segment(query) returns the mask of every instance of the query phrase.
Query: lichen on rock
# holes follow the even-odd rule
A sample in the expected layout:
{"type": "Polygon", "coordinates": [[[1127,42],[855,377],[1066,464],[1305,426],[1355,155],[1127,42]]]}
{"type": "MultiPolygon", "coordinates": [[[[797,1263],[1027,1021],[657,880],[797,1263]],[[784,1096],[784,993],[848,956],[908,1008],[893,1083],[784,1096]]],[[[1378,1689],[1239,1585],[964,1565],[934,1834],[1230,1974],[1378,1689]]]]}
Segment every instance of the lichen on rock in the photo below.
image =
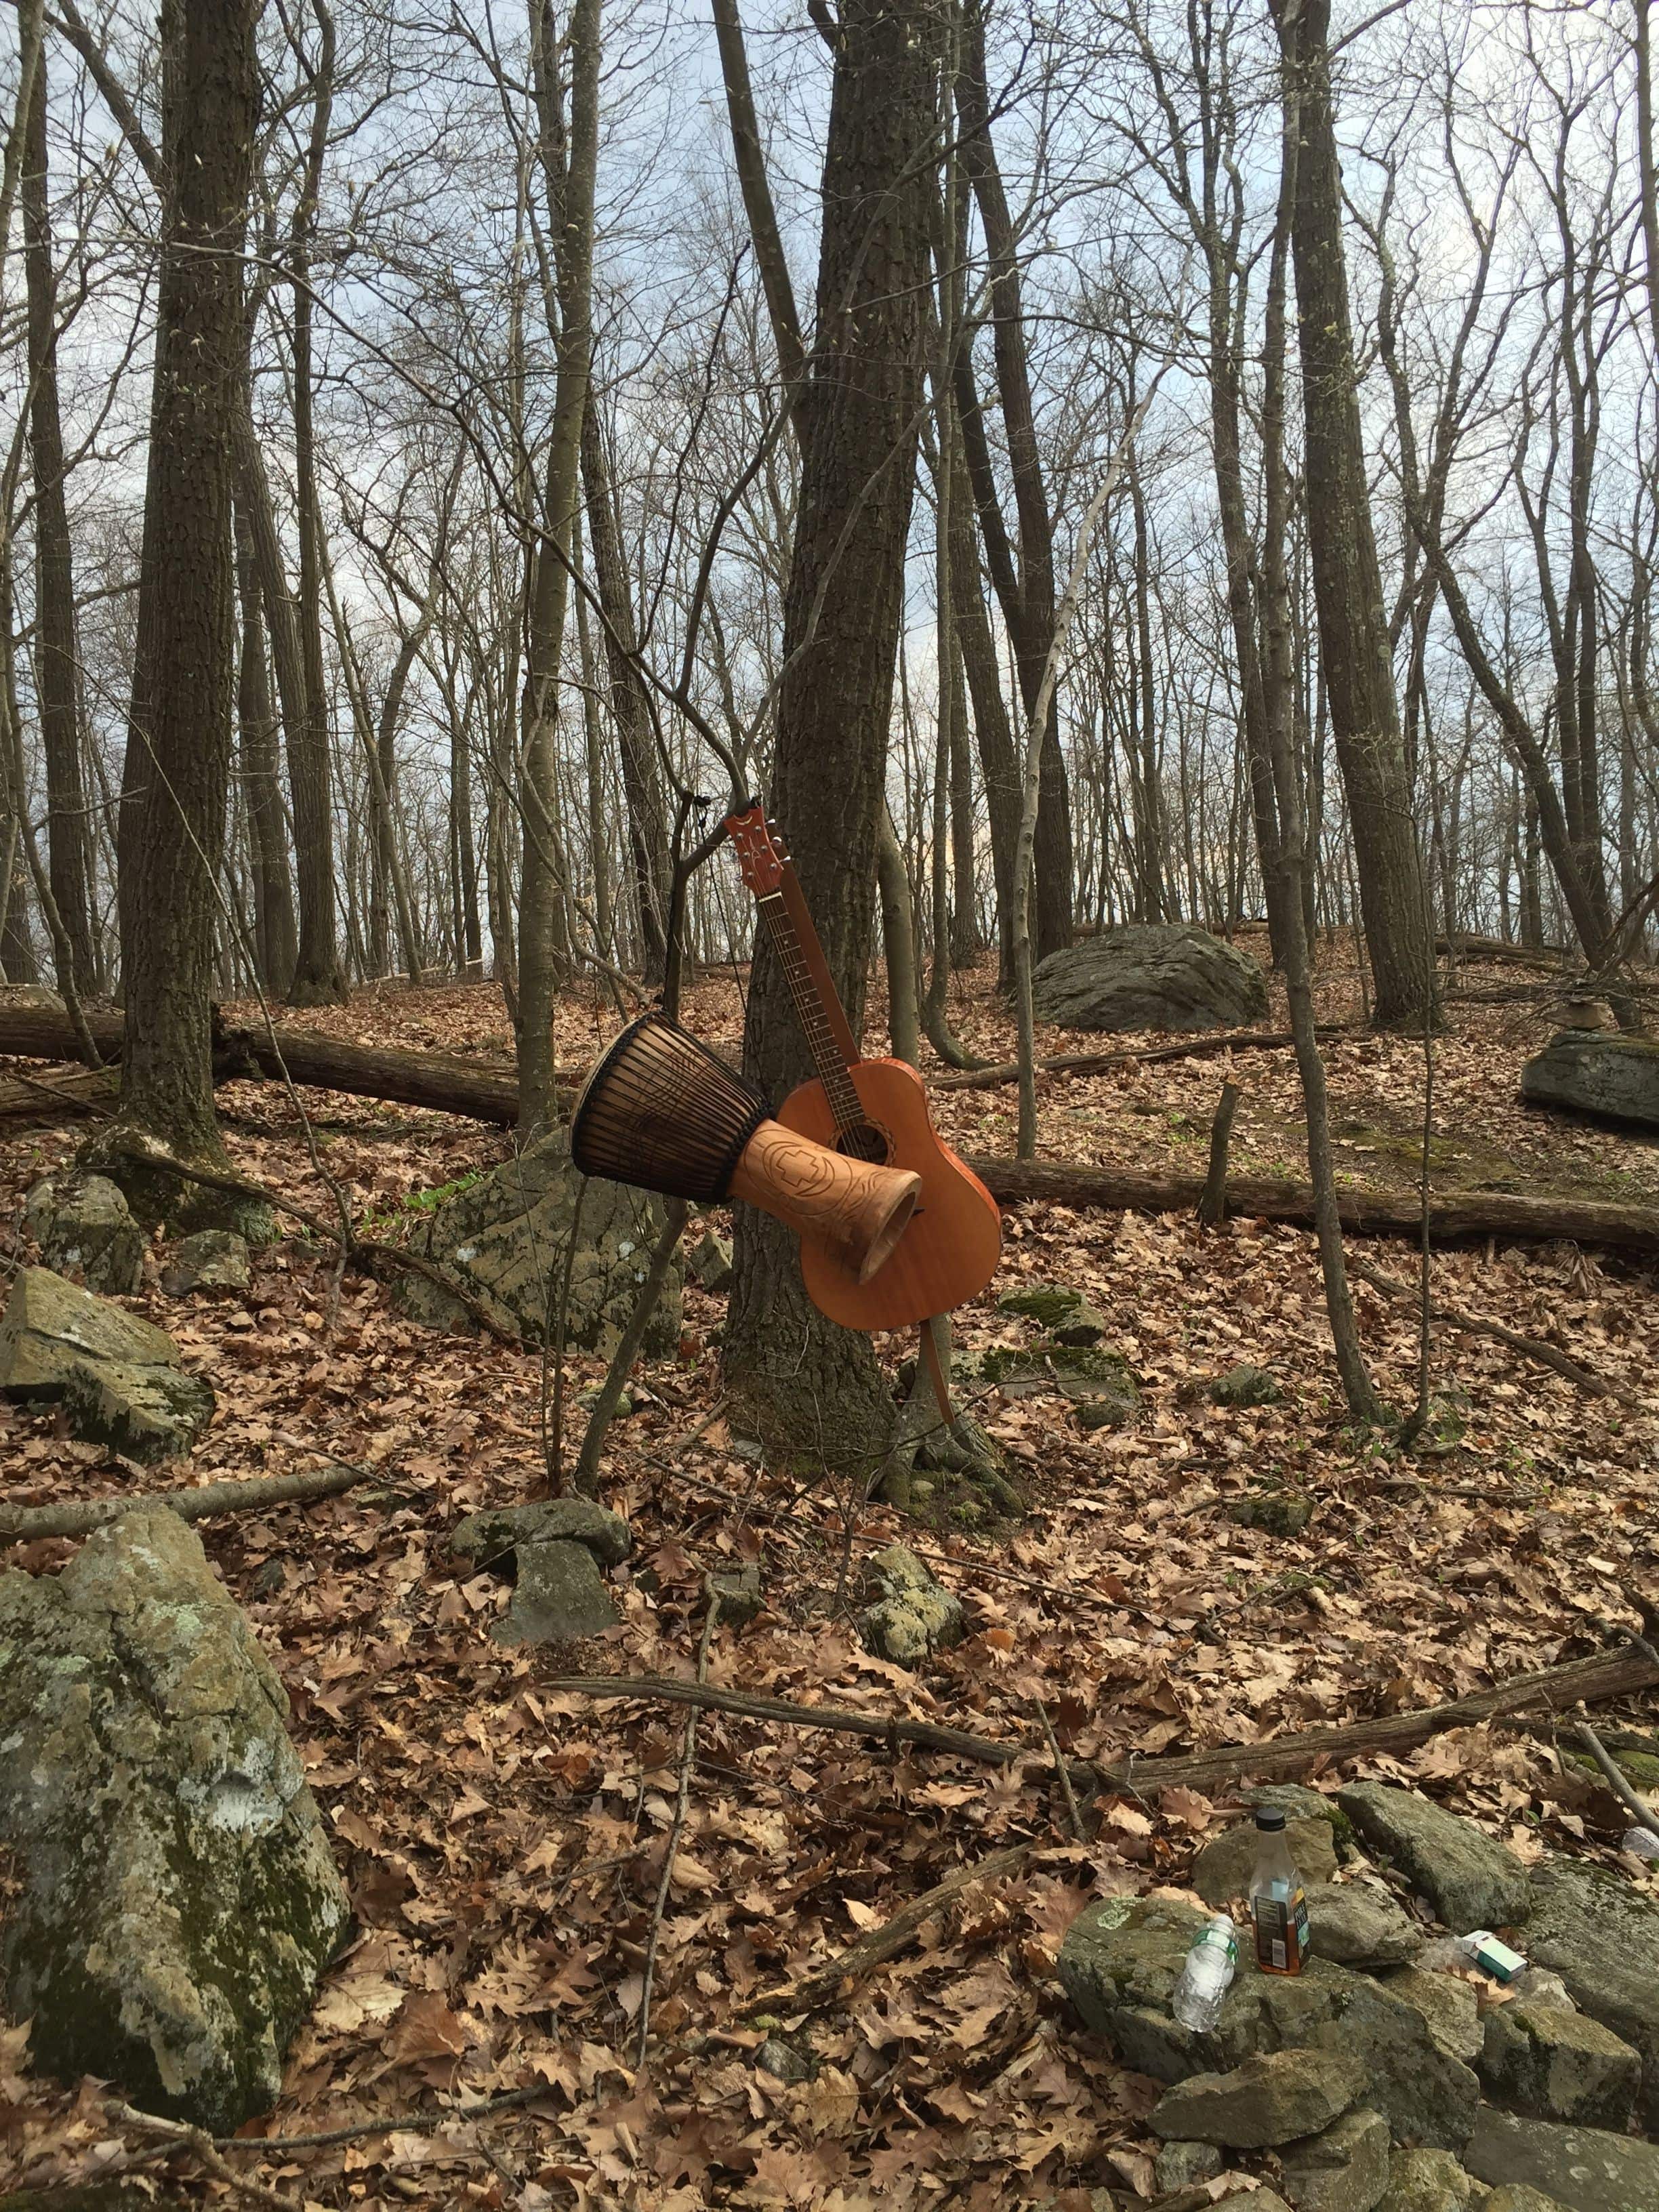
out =
{"type": "Polygon", "coordinates": [[[165,1507],[140,1507],[95,1533],[58,1577],[0,1573],[0,1838],[18,1854],[25,1887],[10,1916],[3,1955],[7,2002],[15,2017],[32,2017],[34,2063],[69,2081],[88,2073],[112,2081],[137,2104],[222,2132],[270,2106],[281,2087],[283,2054],[348,1925],[350,1908],[285,1725],[288,1698],[237,1607],[213,1573],[195,1531],[165,1507]]]}

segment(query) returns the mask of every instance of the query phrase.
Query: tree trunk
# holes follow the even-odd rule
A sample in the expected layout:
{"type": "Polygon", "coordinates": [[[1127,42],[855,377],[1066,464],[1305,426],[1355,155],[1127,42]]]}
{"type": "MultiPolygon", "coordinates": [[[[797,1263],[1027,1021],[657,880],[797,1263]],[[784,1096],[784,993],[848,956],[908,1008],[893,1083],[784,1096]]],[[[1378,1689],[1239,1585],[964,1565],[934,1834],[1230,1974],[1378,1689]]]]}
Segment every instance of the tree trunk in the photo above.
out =
{"type": "MultiPolygon", "coordinates": [[[[873,920],[876,866],[923,373],[923,303],[929,275],[928,212],[935,120],[936,21],[921,0],[848,0],[840,13],[824,169],[816,339],[798,412],[803,474],[787,600],[771,808],[794,842],[799,875],[855,1035],[860,1029],[873,920]]],[[[744,1208],[738,1224],[735,1282],[722,1356],[729,1384],[746,1417],[774,1446],[878,1468],[893,1420],[867,1340],[828,1323],[805,1299],[793,1237],[765,1216],[744,1208]]],[[[747,1010],[745,1062],[769,1095],[781,1097],[809,1071],[786,982],[769,942],[758,945],[747,1010]]]]}
{"type": "Polygon", "coordinates": [[[547,0],[531,0],[532,66],[550,228],[557,246],[556,390],[545,466],[543,512],[529,579],[520,803],[524,839],[520,901],[518,1036],[521,1132],[527,1139],[544,1132],[554,1121],[551,1027],[556,993],[569,968],[565,865],[559,830],[556,741],[559,676],[580,482],[580,444],[591,362],[591,283],[597,158],[600,27],[598,0],[576,0],[569,27],[573,76],[568,151],[565,158],[552,18],[547,0]]]}
{"type": "MultiPolygon", "coordinates": [[[[1030,716],[1042,682],[1056,618],[1052,526],[1036,430],[1016,235],[992,138],[983,17],[978,0],[966,0],[963,11],[963,64],[957,84],[964,162],[972,180],[988,249],[994,357],[1018,527],[1018,572],[1014,591],[1003,603],[1026,714],[1030,716]]],[[[1043,737],[1033,883],[1035,947],[1037,959],[1072,942],[1073,858],[1067,778],[1060,742],[1057,702],[1052,701],[1043,737]]],[[[995,495],[971,439],[974,428],[964,410],[964,428],[982,520],[995,495]]],[[[960,358],[972,374],[965,348],[960,358]]]]}
{"type": "Polygon", "coordinates": [[[1020,807],[1020,779],[1018,753],[1001,683],[995,642],[985,603],[972,520],[972,496],[958,437],[954,478],[949,504],[951,541],[949,567],[955,632],[961,651],[973,713],[975,744],[985,787],[997,918],[1000,990],[1013,989],[1012,890],[1020,807]]]}
{"type": "Polygon", "coordinates": [[[585,410],[582,428],[582,464],[592,579],[601,608],[611,713],[617,733],[627,810],[628,839],[638,902],[645,981],[649,988],[663,981],[671,863],[666,808],[650,699],[632,653],[638,641],[631,593],[621,550],[608,460],[597,415],[591,406],[585,410]]]}
{"type": "Polygon", "coordinates": [[[287,734],[299,890],[299,945],[289,1002],[313,1006],[343,1001],[347,991],[337,945],[328,689],[323,652],[321,517],[316,473],[312,346],[313,308],[308,263],[333,94],[334,30],[325,0],[312,0],[319,30],[319,52],[312,76],[313,116],[304,182],[294,220],[289,249],[294,275],[294,411],[300,562],[297,616],[305,701],[303,720],[289,719],[287,734]]]}
{"type": "Polygon", "coordinates": [[[1403,754],[1382,590],[1369,501],[1342,234],[1341,177],[1335,139],[1328,42],[1330,0],[1301,0],[1299,15],[1284,0],[1272,0],[1285,60],[1284,85],[1297,139],[1292,238],[1304,395],[1306,505],[1322,659],[1339,763],[1347,793],[1378,1024],[1421,1026],[1433,1014],[1434,975],[1420,855],[1403,754]]]}
{"type": "Polygon", "coordinates": [[[76,635],[72,556],[65,496],[65,461],[59,410],[55,325],[56,302],[48,200],[46,67],[43,55],[34,75],[27,115],[20,198],[24,228],[30,379],[29,443],[34,488],[37,634],[35,677],[46,776],[48,863],[51,884],[72,961],[72,973],[58,984],[86,997],[102,989],[102,978],[92,921],[90,830],[82,768],[84,717],[76,635]]]}
{"type": "Polygon", "coordinates": [[[240,619],[238,707],[243,792],[252,853],[255,954],[260,983],[269,996],[279,999],[287,994],[298,950],[280,775],[278,722],[273,701],[252,532],[240,489],[234,503],[236,568],[240,619]]]}
{"type": "Polygon", "coordinates": [[[121,1121],[190,1158],[222,1158],[213,1102],[209,995],[231,750],[235,657],[233,525],[234,434],[245,362],[240,266],[251,183],[258,84],[255,51],[256,0],[162,0],[165,191],[136,656],[119,821],[118,884],[128,1051],[123,1064],[121,1121]]]}

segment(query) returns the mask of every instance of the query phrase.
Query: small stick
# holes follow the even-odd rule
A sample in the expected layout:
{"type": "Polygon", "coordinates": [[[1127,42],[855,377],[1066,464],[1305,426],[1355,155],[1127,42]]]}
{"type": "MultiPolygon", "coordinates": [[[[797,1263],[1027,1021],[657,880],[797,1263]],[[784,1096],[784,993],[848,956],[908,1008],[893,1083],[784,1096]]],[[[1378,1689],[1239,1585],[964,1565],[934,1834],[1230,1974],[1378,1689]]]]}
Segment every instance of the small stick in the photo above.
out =
{"type": "MultiPolygon", "coordinates": [[[[1645,1411],[1643,1402],[1627,1390],[1589,1369],[1557,1347],[1515,1332],[1495,1322],[1465,1313],[1437,1302],[1427,1307],[1430,1316],[1461,1333],[1489,1336],[1559,1374],[1590,1395],[1610,1398],[1632,1411],[1645,1411]]],[[[1349,1254],[1349,1269],[1375,1288],[1397,1298],[1417,1300],[1420,1295],[1418,1286],[1401,1284],[1355,1254],[1349,1254]]]]}
{"type": "Polygon", "coordinates": [[[1226,1186],[1231,1136],[1242,1090],[1230,1079],[1224,1081],[1212,1126],[1207,1176],[1196,1209],[1197,1219],[1202,1226],[1217,1227],[1224,1220],[1226,1211],[1226,1186]]]}
{"type": "MultiPolygon", "coordinates": [[[[699,1710],[694,1704],[689,1711],[684,1734],[677,1801],[653,1913],[642,1972],[642,1985],[635,2061],[638,2070],[645,2068],[649,2034],[651,2003],[659,1942],[678,1848],[688,1814],[690,1785],[695,1763],[699,1710]]],[[[706,1680],[709,1646],[720,1610],[720,1594],[711,1589],[698,1652],[696,1677],[700,1685],[706,1680]]]]}
{"type": "Polygon", "coordinates": [[[961,1893],[978,1882],[994,1880],[1014,1871],[1041,1846],[1032,1840],[1004,1849],[972,1865],[958,1869],[827,1964],[796,1983],[755,1995],[736,2008],[736,2017],[745,2018],[765,2013],[793,2014],[816,2010],[841,1995],[908,1945],[924,1925],[961,1893]]]}
{"type": "Polygon", "coordinates": [[[0,1503],[0,1542],[25,1543],[45,1538],[86,1534],[140,1507],[163,1504],[188,1522],[213,1516],[338,1495],[369,1478],[371,1469],[341,1462],[329,1467],[240,1481],[228,1480],[166,1492],[130,1493],[110,1498],[42,1507],[10,1507],[0,1503]]]}
{"type": "Polygon", "coordinates": [[[288,2154],[300,2150],[329,2148],[382,2133],[431,2133],[449,2124],[467,2124],[501,2112],[521,2108],[550,2094],[550,2085],[543,2081],[492,2097],[468,2107],[443,2107],[429,2112],[395,2112],[376,2118],[325,2130],[262,2137],[216,2136],[211,2139],[217,2149],[288,2154]]]}
{"type": "Polygon", "coordinates": [[[1045,1704],[1038,1698],[1036,1708],[1054,1765],[1060,1780],[1074,1836],[1080,1844],[1087,1841],[1085,1826],[1068,1766],[1060,1752],[1053,1725],[1045,1704]]]}
{"type": "Polygon", "coordinates": [[[1635,1790],[1607,1749],[1596,1732],[1587,1722],[1579,1722],[1574,1729],[1580,1741],[1595,1759],[1612,1790],[1638,1826],[1659,1833],[1659,1816],[1635,1790]]]}
{"type": "Polygon", "coordinates": [[[218,2151],[211,2136],[200,2128],[141,2112],[112,2098],[106,2107],[127,2127],[139,2132],[161,2136],[191,2151],[209,2171],[237,2196],[267,2209],[267,2212],[301,2212],[296,2199],[237,2173],[218,2151]]]}

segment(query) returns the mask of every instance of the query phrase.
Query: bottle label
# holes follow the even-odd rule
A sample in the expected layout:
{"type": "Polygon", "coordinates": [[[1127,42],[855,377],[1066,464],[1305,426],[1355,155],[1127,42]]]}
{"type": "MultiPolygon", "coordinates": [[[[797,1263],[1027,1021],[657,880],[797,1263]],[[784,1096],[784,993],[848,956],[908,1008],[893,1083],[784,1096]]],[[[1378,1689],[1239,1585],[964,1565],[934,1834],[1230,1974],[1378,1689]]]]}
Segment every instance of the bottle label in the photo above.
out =
{"type": "Polygon", "coordinates": [[[1255,1895],[1251,1900],[1258,1967],[1263,1972],[1294,1975],[1301,1972],[1308,1947],[1308,1919],[1304,1893],[1299,1882],[1289,1896],[1255,1895]]]}

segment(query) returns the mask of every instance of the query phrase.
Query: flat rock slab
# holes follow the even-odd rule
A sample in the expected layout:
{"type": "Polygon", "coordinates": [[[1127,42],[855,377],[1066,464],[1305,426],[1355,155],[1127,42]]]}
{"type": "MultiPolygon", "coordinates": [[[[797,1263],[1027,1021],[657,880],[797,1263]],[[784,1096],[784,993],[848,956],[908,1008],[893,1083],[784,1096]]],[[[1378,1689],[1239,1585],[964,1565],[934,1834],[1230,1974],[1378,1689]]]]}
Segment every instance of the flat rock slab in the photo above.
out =
{"type": "Polygon", "coordinates": [[[151,1465],[186,1455],[210,1422],[216,1407],[215,1394],[206,1378],[169,1367],[114,1362],[78,1364],[67,1370],[61,1399],[73,1434],[142,1464],[151,1465]]]}
{"type": "Polygon", "coordinates": [[[1504,2185],[1489,2192],[1483,2202],[1480,2212],[1565,2212],[1558,2199],[1547,2197],[1538,2191],[1523,2184],[1504,2185]]]}
{"type": "Polygon", "coordinates": [[[1521,1079],[1522,1097],[1531,1103],[1557,1106],[1645,1127],[1659,1128],[1659,1042],[1613,1033],[1569,1030],[1557,1034],[1540,1054],[1523,1064],[1521,1079]]]}
{"type": "Polygon", "coordinates": [[[1306,1885],[1310,1952],[1338,1964],[1370,1970],[1406,1964],[1422,1949],[1425,1938],[1423,1930],[1386,1892],[1359,1881],[1340,1883],[1324,1881],[1306,1885]]]}
{"type": "Polygon", "coordinates": [[[1349,2112],[1318,2136],[1291,2146],[1282,2154],[1282,2187],[1296,2212],[1373,2212],[1389,2187],[1390,2177],[1390,2142],[1389,2126],[1378,2112],[1364,2109],[1349,2112]]]}
{"type": "Polygon", "coordinates": [[[1659,2132],[1659,1903],[1635,1890],[1622,1876],[1565,1857],[1550,1857],[1535,1869],[1531,1882],[1532,1911],[1526,1930],[1526,1949],[1531,1960],[1558,1973],[1576,2006],[1639,2051],[1644,2067],[1638,2118],[1650,2132],[1659,2132]]]}
{"type": "Polygon", "coordinates": [[[515,1549],[516,1580],[509,1606],[490,1627],[493,1639],[508,1646],[582,1639],[617,1626],[619,1617],[592,1551],[581,1543],[564,1540],[522,1544],[515,1549]]]}
{"type": "Polygon", "coordinates": [[[1191,925],[1132,924],[1107,928],[1083,943],[1053,952],[1039,963],[1034,975],[1034,1003],[1038,1018],[1066,1028],[1093,1030],[1158,1030],[1185,1031],[1247,1025],[1267,1018],[1268,1000],[1263,972],[1255,959],[1191,925]]]}
{"type": "Polygon", "coordinates": [[[1470,1823],[1411,1790],[1373,1782],[1361,1782],[1338,1792],[1338,1802],[1367,1843],[1401,1869],[1432,1905],[1439,1918],[1455,1934],[1511,1925],[1525,1918],[1532,1905],[1527,1870],[1512,1852],[1470,1823]]]}
{"type": "Polygon", "coordinates": [[[84,2073],[109,2080],[138,2106],[227,2133],[276,2101],[284,2051],[349,1922],[349,1905],[286,1728],[287,1698],[242,1615],[210,1569],[196,1532],[165,1507],[138,1508],[95,1533],[58,1577],[0,1573],[0,1837],[16,1852],[25,1881],[4,1936],[6,2001],[13,2018],[32,2017],[33,2063],[71,2083],[84,2073]]]}
{"type": "Polygon", "coordinates": [[[1565,2005],[1522,2001],[1498,2008],[1487,2016],[1479,2069],[1492,2100],[1545,2118],[1620,2131],[1632,2118],[1642,2077],[1641,2056],[1628,2044],[1595,2020],[1565,2005]]]}
{"type": "MultiPolygon", "coordinates": [[[[584,1178],[570,1162],[565,1133],[556,1131],[444,1201],[410,1239],[410,1249],[447,1268],[490,1312],[537,1345],[556,1329],[567,1255],[574,1238],[565,1318],[568,1345],[611,1357],[630,1319],[665,1218],[661,1199],[601,1178],[584,1178]]],[[[414,1275],[402,1274],[392,1294],[398,1309],[421,1322],[465,1333],[476,1327],[464,1310],[440,1287],[414,1275]]],[[[683,1267],[676,1256],[643,1340],[646,1357],[664,1357],[678,1345],[682,1318],[683,1267]]]]}
{"type": "Polygon", "coordinates": [[[1522,2185],[1571,2212],[1659,2212],[1659,2148],[1641,2139],[1502,2112],[1484,2106],[1464,2155],[1464,2165],[1479,2180],[1493,2185],[1522,2185]]]}
{"type": "Polygon", "coordinates": [[[1153,2131],[1166,2138],[1204,2142],[1240,2150],[1273,2147],[1324,2130],[1354,2103],[1367,2085],[1364,2068],[1352,2056],[1332,2051],[1291,2050],[1261,2055],[1229,2073],[1197,2074],[1170,2090],[1153,2109],[1147,2122],[1153,2131]]]}
{"type": "Polygon", "coordinates": [[[1444,2150],[1409,2148],[1394,2152],[1389,2164],[1388,2186],[1378,2204],[1377,2212],[1465,2212],[1470,2203],[1472,2184],[1469,2175],[1457,2159],[1444,2150]]]}
{"type": "Polygon", "coordinates": [[[88,1362],[106,1361],[177,1368],[179,1356],[172,1339],[161,1330],[41,1266],[22,1268],[15,1279],[0,1324],[0,1389],[23,1401],[50,1401],[62,1397],[69,1371],[88,1362]]]}
{"type": "MultiPolygon", "coordinates": [[[[1246,1895],[1262,1840],[1253,1823],[1227,1831],[1206,1842],[1194,1856],[1190,1886],[1217,1910],[1246,1895]]],[[[1305,1816],[1287,1820],[1283,1834],[1293,1861],[1305,1884],[1329,1885],[1338,1870],[1334,1842],[1330,1823],[1322,1818],[1305,1816]]]]}
{"type": "Polygon", "coordinates": [[[1458,1976],[1420,1970],[1408,1966],[1383,1973],[1381,1982],[1389,1993],[1413,2007],[1422,2016],[1437,2046],[1448,2056],[1474,2065],[1483,2050],[1483,2030],[1475,1988],[1458,1976]]]}
{"type": "MultiPolygon", "coordinates": [[[[1325,1972],[1339,1978],[1331,1996],[1329,2014],[1308,2037],[1328,2048],[1352,2054],[1363,2063],[1369,2080],[1364,2102],[1384,2115],[1395,2141],[1459,2151],[1474,2125],[1481,2088],[1471,2067],[1444,2046],[1442,2022],[1425,2011],[1415,1988],[1399,1989],[1342,1969],[1328,1967],[1325,1972]]],[[[1432,1978],[1412,1975],[1413,1983],[1432,1978]]]]}
{"type": "Polygon", "coordinates": [[[448,1544],[453,1553],[483,1566],[503,1559],[519,1546],[553,1540],[569,1540],[585,1545],[605,1566],[618,1565],[629,1555],[634,1542],[628,1522],[621,1516],[585,1497],[566,1497],[482,1510],[465,1517],[453,1531],[448,1544]]]}

